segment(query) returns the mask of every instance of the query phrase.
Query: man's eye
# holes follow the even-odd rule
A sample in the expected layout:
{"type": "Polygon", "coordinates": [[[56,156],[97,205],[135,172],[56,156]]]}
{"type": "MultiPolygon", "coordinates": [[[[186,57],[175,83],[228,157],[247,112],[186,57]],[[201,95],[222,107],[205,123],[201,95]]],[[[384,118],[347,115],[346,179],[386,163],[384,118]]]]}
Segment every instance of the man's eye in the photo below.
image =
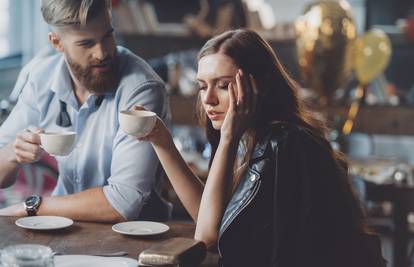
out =
{"type": "Polygon", "coordinates": [[[84,43],[80,43],[80,46],[86,47],[90,47],[94,45],[93,44],[92,42],[82,42],[84,43]]]}

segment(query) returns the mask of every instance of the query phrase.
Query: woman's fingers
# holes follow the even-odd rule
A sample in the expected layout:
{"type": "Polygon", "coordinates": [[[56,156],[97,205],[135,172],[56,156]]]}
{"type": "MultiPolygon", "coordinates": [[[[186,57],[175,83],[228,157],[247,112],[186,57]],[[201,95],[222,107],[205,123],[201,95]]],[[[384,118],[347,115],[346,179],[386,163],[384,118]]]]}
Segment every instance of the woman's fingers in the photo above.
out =
{"type": "Polygon", "coordinates": [[[161,119],[157,118],[157,122],[153,129],[147,135],[140,137],[135,138],[140,141],[148,141],[150,142],[154,139],[152,138],[157,138],[157,134],[159,133],[160,129],[159,130],[160,124],[159,126],[160,120],[161,119]]]}
{"type": "Polygon", "coordinates": [[[234,86],[232,82],[231,81],[228,85],[229,101],[229,109],[231,110],[235,110],[237,107],[237,98],[234,86]]]}
{"type": "Polygon", "coordinates": [[[252,75],[250,74],[245,74],[240,68],[236,76],[237,91],[240,111],[241,110],[242,110],[244,114],[249,114],[256,109],[255,105],[257,92],[257,87],[255,83],[254,85],[251,79],[252,75]]]}
{"type": "Polygon", "coordinates": [[[237,104],[238,106],[242,106],[244,103],[244,93],[242,81],[242,72],[240,69],[236,75],[236,81],[237,99],[237,104]]]}

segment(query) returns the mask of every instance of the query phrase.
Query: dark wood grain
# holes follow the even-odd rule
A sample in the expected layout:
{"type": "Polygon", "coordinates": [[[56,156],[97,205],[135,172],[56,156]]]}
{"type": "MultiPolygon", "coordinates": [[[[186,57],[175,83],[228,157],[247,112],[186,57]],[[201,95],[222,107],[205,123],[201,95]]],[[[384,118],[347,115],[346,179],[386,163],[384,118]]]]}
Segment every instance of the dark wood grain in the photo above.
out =
{"type": "MultiPolygon", "coordinates": [[[[89,255],[101,253],[107,253],[119,251],[124,251],[128,252],[128,257],[137,259],[140,252],[160,242],[173,237],[193,237],[195,228],[194,224],[185,222],[175,222],[167,223],[170,227],[169,231],[161,235],[149,237],[142,237],[128,236],[117,233],[111,229],[112,224],[76,222],[70,227],[62,230],[44,231],[36,231],[23,229],[15,225],[16,217],[0,217],[0,248],[10,245],[26,243],[32,243],[46,245],[50,247],[55,251],[65,254],[80,254],[89,255]]],[[[206,258],[201,266],[217,266],[218,255],[213,253],[208,252],[206,258]]]]}

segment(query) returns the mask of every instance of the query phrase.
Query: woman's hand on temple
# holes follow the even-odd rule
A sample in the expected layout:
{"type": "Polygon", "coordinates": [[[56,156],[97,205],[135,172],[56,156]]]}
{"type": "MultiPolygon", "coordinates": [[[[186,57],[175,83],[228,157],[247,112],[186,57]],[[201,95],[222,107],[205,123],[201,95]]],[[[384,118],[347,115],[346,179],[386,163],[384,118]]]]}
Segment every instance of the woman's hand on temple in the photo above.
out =
{"type": "Polygon", "coordinates": [[[254,76],[245,74],[240,68],[236,76],[236,84],[230,82],[228,86],[229,98],[229,107],[221,129],[221,138],[228,140],[235,138],[239,139],[250,125],[251,127],[252,120],[256,111],[257,98],[258,92],[254,76]]]}

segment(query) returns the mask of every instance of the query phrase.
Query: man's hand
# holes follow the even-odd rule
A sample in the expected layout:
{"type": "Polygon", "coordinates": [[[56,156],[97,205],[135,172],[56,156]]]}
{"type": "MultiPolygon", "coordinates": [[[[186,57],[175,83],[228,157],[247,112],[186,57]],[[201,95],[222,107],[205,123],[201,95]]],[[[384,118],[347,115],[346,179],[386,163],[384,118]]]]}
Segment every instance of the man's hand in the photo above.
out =
{"type": "Polygon", "coordinates": [[[1,209],[0,210],[0,216],[9,216],[18,217],[22,217],[27,215],[27,213],[24,207],[23,203],[17,203],[19,204],[12,205],[8,207],[1,209]]]}
{"type": "Polygon", "coordinates": [[[44,131],[42,129],[32,126],[17,134],[15,142],[13,143],[13,147],[17,162],[22,164],[26,163],[30,163],[38,161],[43,155],[44,151],[40,146],[40,140],[39,133],[41,133],[44,131]]]}

